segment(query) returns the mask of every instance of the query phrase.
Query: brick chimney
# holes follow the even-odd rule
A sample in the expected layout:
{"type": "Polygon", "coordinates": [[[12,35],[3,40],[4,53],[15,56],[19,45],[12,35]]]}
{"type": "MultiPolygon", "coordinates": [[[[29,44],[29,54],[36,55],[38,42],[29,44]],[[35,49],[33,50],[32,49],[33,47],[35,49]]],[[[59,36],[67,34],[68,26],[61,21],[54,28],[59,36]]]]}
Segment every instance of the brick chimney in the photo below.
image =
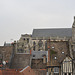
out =
{"type": "Polygon", "coordinates": [[[46,56],[43,56],[43,63],[46,63],[46,56]]]}
{"type": "Polygon", "coordinates": [[[48,49],[48,64],[47,64],[49,67],[50,63],[50,49],[48,49]]]}

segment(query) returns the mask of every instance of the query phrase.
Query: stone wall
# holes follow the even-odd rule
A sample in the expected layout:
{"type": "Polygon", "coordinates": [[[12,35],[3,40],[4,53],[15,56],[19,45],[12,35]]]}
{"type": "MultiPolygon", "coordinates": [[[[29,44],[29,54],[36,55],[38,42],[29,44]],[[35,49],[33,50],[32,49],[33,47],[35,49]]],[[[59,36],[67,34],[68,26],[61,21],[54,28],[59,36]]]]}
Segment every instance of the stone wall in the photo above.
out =
{"type": "MultiPolygon", "coordinates": [[[[49,37],[45,38],[44,37],[40,38],[32,38],[32,44],[33,46],[34,47],[34,44],[33,44],[35,41],[35,50],[37,51],[40,50],[45,50],[43,51],[48,50],[46,46],[47,41],[50,39],[52,41],[68,41],[70,37],[60,37],[56,36],[58,37],[51,37],[47,38],[49,37]],[[42,41],[42,45],[43,46],[39,47],[39,42],[42,41]]],[[[34,50],[34,48],[33,48],[31,49],[34,50]]]]}
{"type": "Polygon", "coordinates": [[[26,66],[30,66],[30,54],[15,54],[13,58],[12,59],[11,67],[9,68],[18,69],[22,69],[26,67],[26,66]]]}
{"type": "Polygon", "coordinates": [[[16,52],[19,53],[29,53],[28,49],[29,50],[30,50],[31,44],[31,35],[25,34],[26,35],[21,35],[20,39],[17,41],[16,46],[16,52]]]}
{"type": "Polygon", "coordinates": [[[13,46],[0,46],[0,53],[2,56],[2,60],[4,61],[8,61],[9,62],[10,61],[13,48],[13,46]]]}

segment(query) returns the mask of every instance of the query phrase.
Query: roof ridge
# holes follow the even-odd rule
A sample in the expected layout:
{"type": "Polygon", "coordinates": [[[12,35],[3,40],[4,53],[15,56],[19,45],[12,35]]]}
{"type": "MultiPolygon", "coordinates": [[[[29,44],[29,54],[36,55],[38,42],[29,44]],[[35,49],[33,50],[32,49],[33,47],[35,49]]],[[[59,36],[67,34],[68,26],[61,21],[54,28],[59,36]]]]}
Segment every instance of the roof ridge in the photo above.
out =
{"type": "Polygon", "coordinates": [[[36,29],[32,29],[34,30],[38,30],[49,29],[73,29],[71,28],[38,28],[36,29]]]}

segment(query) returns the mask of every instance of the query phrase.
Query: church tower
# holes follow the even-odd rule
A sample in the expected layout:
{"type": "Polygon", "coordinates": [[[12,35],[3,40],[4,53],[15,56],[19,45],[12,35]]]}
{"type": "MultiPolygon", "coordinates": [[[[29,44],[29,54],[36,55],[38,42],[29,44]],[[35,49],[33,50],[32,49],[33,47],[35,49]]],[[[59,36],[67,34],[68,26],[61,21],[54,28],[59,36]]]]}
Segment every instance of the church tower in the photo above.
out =
{"type": "Polygon", "coordinates": [[[73,60],[73,75],[75,75],[75,15],[74,17],[74,21],[72,27],[72,42],[71,49],[70,54],[72,50],[73,60]]]}
{"type": "Polygon", "coordinates": [[[72,41],[75,42],[75,15],[74,17],[74,21],[72,27],[72,41]]]}

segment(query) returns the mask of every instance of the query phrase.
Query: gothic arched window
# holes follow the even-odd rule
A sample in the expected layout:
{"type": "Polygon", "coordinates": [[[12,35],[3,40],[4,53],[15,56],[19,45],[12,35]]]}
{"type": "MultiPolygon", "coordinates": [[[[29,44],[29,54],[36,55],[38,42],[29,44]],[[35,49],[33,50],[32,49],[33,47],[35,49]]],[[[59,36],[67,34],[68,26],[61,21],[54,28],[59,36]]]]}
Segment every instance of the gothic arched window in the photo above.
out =
{"type": "Polygon", "coordinates": [[[38,44],[40,48],[41,46],[42,48],[43,43],[42,40],[39,40],[38,44]]]}
{"type": "Polygon", "coordinates": [[[47,40],[45,43],[45,49],[47,52],[48,47],[47,49],[47,40]]]}
{"type": "Polygon", "coordinates": [[[42,40],[39,40],[38,44],[39,48],[39,51],[42,50],[42,46],[43,44],[42,40]]]}
{"type": "Polygon", "coordinates": [[[36,44],[34,40],[33,45],[33,50],[35,51],[36,44]]]}

